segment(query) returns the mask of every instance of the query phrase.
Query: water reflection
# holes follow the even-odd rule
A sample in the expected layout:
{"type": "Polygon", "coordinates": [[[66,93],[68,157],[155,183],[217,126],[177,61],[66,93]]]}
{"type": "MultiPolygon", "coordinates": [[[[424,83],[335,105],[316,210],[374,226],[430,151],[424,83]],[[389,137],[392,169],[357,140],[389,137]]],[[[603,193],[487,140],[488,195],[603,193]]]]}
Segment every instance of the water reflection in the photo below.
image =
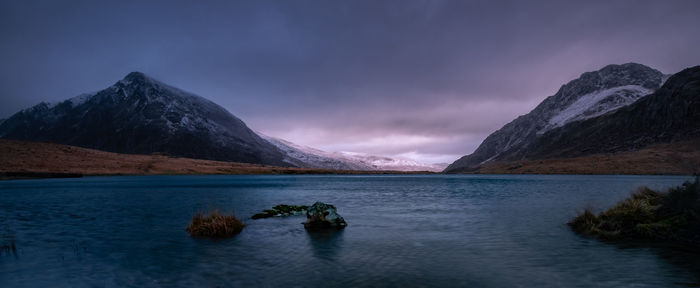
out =
{"type": "MultiPolygon", "coordinates": [[[[674,245],[670,246],[657,243],[648,248],[651,251],[664,261],[671,264],[672,270],[666,272],[669,276],[671,275],[680,273],[688,275],[693,275],[692,279],[677,281],[674,284],[691,287],[700,287],[700,251],[696,248],[690,246],[686,247],[674,245]]],[[[641,246],[637,248],[643,249],[641,246]]]]}
{"type": "Polygon", "coordinates": [[[10,238],[6,242],[3,238],[2,244],[0,246],[0,256],[6,255],[9,256],[14,256],[16,259],[18,256],[17,250],[14,239],[10,238]]]}
{"type": "Polygon", "coordinates": [[[681,285],[691,287],[700,287],[700,260],[698,253],[689,253],[686,251],[681,251],[677,249],[657,249],[654,252],[658,254],[660,258],[676,267],[680,271],[670,271],[669,275],[671,275],[680,272],[689,275],[694,275],[694,279],[688,279],[688,281],[682,280],[675,283],[681,285]]]}
{"type": "Polygon", "coordinates": [[[343,246],[343,236],[344,230],[327,229],[329,230],[314,231],[310,231],[307,233],[308,239],[308,243],[315,257],[322,260],[332,261],[334,262],[343,246]]]}

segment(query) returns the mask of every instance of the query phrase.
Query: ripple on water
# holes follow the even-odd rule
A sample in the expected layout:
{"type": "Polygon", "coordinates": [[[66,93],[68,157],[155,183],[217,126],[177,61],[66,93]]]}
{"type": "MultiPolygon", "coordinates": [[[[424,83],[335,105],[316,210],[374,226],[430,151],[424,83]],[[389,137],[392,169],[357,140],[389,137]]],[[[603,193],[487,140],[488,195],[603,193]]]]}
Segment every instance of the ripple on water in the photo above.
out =
{"type": "Polygon", "coordinates": [[[161,287],[184,286],[226,287],[411,286],[438,287],[460,286],[497,287],[625,286],[656,287],[698,283],[700,272],[697,254],[657,247],[620,247],[581,237],[571,233],[564,223],[579,209],[591,204],[604,208],[614,204],[640,184],[659,188],[680,184],[685,177],[637,176],[568,176],[410,175],[406,176],[188,176],[98,177],[0,182],[0,233],[13,236],[21,250],[17,257],[0,256],[0,287],[30,286],[63,287],[105,286],[110,287],[161,287]],[[334,204],[349,225],[346,229],[329,233],[309,233],[303,229],[304,216],[251,220],[249,215],[278,204],[310,204],[316,201],[334,204]],[[216,207],[235,212],[248,224],[241,234],[231,240],[191,239],[184,230],[193,212],[216,207]]]}

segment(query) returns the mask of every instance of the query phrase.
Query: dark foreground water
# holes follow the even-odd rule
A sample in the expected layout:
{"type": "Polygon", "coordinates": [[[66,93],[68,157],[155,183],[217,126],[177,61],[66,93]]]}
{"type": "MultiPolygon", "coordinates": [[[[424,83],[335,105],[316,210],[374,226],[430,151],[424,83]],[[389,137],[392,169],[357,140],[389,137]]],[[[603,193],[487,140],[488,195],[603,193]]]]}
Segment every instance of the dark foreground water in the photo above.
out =
{"type": "Polygon", "coordinates": [[[374,286],[567,287],[571,286],[624,287],[690,286],[700,283],[700,254],[673,248],[608,244],[573,234],[565,224],[581,207],[606,208],[626,197],[639,184],[659,188],[681,184],[690,177],[623,176],[441,176],[174,176],[100,177],[0,182],[0,235],[6,244],[10,236],[15,239],[17,252],[0,251],[0,287],[108,287],[127,286],[150,287],[343,287],[374,286]],[[302,228],[303,216],[254,220],[248,218],[254,213],[281,203],[311,205],[315,200],[334,204],[349,225],[343,232],[311,235],[302,228]],[[248,224],[236,238],[225,240],[192,239],[184,230],[194,212],[216,207],[233,211],[248,224]]]}

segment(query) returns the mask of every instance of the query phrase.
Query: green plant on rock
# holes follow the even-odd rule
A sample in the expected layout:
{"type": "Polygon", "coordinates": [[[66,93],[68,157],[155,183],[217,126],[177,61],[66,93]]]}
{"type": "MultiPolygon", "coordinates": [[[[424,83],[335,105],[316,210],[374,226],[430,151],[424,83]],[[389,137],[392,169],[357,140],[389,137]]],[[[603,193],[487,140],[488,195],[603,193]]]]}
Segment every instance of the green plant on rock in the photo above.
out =
{"type": "Polygon", "coordinates": [[[263,212],[255,214],[250,218],[254,219],[258,219],[274,217],[281,217],[295,215],[301,215],[305,213],[309,206],[299,205],[293,205],[281,204],[275,206],[271,209],[267,209],[263,210],[263,212]]]}

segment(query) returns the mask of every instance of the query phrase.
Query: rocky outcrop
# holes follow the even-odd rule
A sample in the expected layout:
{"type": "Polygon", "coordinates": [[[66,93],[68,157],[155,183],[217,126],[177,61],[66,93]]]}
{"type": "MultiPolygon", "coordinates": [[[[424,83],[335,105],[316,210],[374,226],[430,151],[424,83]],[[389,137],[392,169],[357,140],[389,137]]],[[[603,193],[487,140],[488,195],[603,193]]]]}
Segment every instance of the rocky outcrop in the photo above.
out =
{"type": "Polygon", "coordinates": [[[306,211],[307,220],[304,224],[304,227],[308,230],[338,229],[343,229],[348,225],[343,218],[338,214],[335,206],[328,204],[320,202],[316,202],[306,211]]]}

